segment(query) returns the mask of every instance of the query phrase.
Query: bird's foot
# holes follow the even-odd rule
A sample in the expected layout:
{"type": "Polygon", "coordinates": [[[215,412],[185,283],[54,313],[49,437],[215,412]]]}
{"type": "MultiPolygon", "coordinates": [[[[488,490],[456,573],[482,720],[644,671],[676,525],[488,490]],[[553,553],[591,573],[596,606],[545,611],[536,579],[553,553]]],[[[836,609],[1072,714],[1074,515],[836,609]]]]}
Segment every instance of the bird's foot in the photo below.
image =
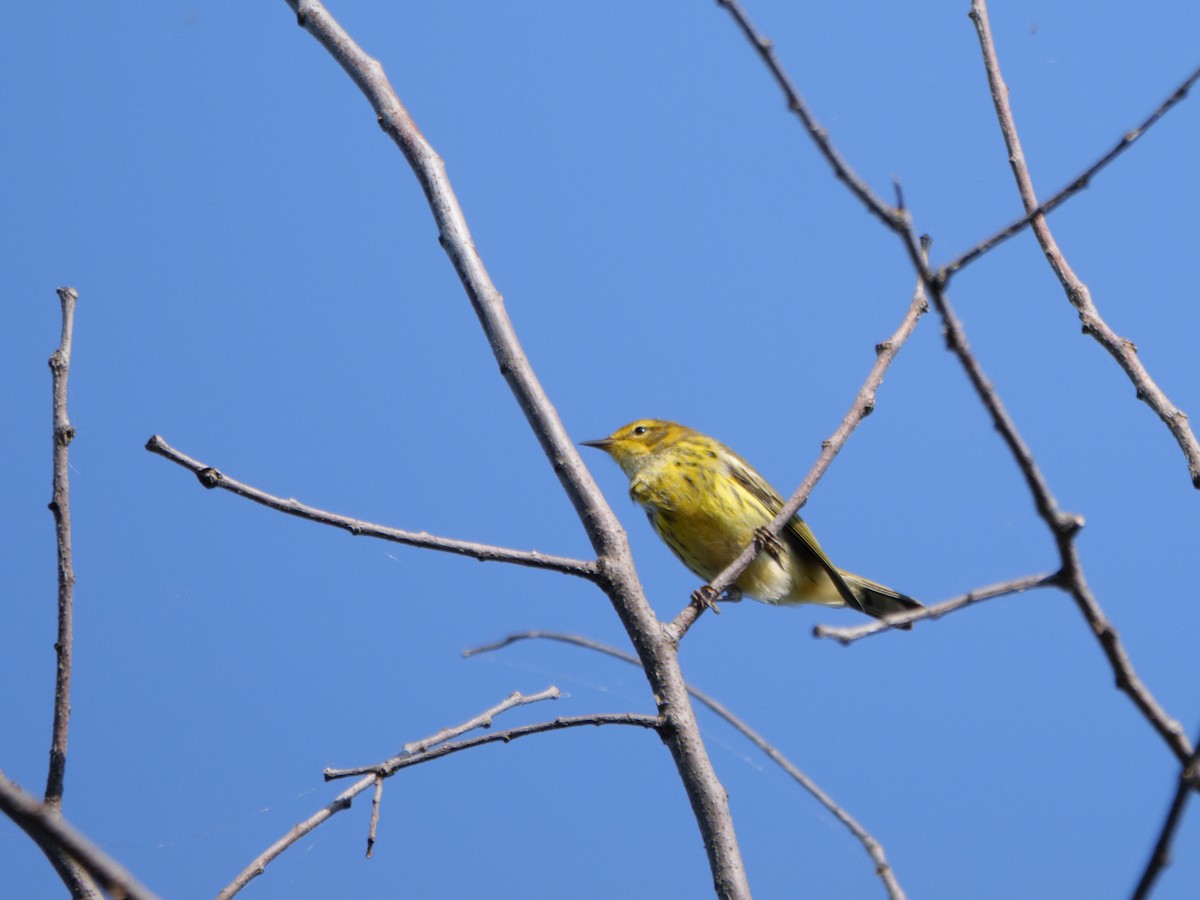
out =
{"type": "Polygon", "coordinates": [[[784,556],[784,548],[779,538],[773,534],[764,526],[760,526],[754,530],[754,543],[759,552],[765,551],[778,560],[784,556]]]}
{"type": "Polygon", "coordinates": [[[705,584],[692,593],[691,601],[702,609],[710,609],[716,614],[721,614],[718,605],[718,601],[729,602],[741,602],[742,594],[738,588],[732,586],[720,595],[709,585],[705,584]]]}
{"type": "Polygon", "coordinates": [[[706,608],[711,610],[717,614],[721,613],[716,603],[720,596],[710,585],[705,584],[693,592],[691,596],[692,603],[699,607],[702,610],[706,608]]]}

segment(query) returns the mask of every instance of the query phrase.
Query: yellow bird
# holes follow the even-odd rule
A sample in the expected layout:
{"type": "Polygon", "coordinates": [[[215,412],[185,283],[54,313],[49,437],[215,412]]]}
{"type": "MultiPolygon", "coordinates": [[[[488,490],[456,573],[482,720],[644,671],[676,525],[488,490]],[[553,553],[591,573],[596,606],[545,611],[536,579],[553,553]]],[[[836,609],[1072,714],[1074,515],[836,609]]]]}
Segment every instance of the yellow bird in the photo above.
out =
{"type": "Polygon", "coordinates": [[[709,583],[747,546],[755,541],[763,551],[735,582],[730,600],[745,595],[769,604],[813,603],[828,606],[848,606],[877,617],[922,607],[919,602],[887,587],[833,566],[808,526],[797,514],[783,529],[778,540],[769,538],[763,530],[783,506],[784,500],[758,472],[736,453],[713,438],[676,423],[654,419],[641,419],[622,427],[606,438],[582,443],[609,453],[630,480],[630,498],[643,507],[655,531],[691,571],[709,583]]]}

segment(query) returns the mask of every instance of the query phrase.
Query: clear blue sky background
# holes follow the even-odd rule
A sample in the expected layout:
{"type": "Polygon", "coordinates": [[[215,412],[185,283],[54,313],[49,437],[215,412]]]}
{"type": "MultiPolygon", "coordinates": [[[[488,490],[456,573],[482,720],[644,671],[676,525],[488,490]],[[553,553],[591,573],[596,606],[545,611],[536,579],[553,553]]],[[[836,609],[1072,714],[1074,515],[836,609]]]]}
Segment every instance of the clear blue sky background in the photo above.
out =
{"type": "MultiPolygon", "coordinates": [[[[534,642],[466,661],[461,650],[523,628],[559,629],[626,646],[617,618],[598,590],[569,578],[357,539],[200,488],[192,476],[141,449],[150,434],[267,491],[398,527],[581,557],[589,544],[494,364],[411,173],[352,84],[283,3],[113,2],[102,5],[14,4],[0,37],[0,159],[5,181],[0,255],[3,499],[0,769],[33,791],[43,786],[52,700],[55,570],[50,498],[50,354],[59,339],[58,284],[80,290],[70,407],[77,586],[76,675],[65,811],[73,822],[166,897],[209,897],[258,853],[341,790],[321,782],[321,767],[367,764],[520,691],[560,686],[564,699],[508,714],[497,726],[592,712],[654,709],[638,671],[582,650],[534,642]]],[[[636,416],[671,417],[725,439],[790,494],[842,416],[910,299],[914,276],[898,245],[831,176],[730,18],[712,3],[334,2],[330,9],[382,64],[447,168],[530,358],[575,440],[598,437],[636,416]]],[[[813,624],[855,622],[851,612],[741,605],[701,620],[682,650],[686,676],[744,716],[879,838],[911,898],[1126,897],[1143,867],[1174,787],[1175,761],[1124,695],[1070,599],[1047,590],[1005,599],[848,648],[811,638],[813,624]]],[[[704,896],[711,887],[701,842],[667,752],[651,733],[615,728],[542,736],[413,768],[388,783],[375,859],[362,859],[370,804],[362,801],[302,841],[245,892],[244,897],[704,896]]],[[[1200,719],[1197,497],[1177,447],[1106,353],[1087,337],[1031,237],[1022,235],[959,276],[951,291],[974,345],[1064,507],[1087,518],[1079,545],[1088,578],[1149,688],[1194,738],[1200,719]]],[[[1020,212],[965,3],[751,3],[749,8],[847,159],[881,193],[895,176],[939,260],[958,253],[1020,212]]],[[[1022,481],[929,316],[897,360],[870,416],[814,493],[805,514],[836,563],[931,601],[1056,565],[1055,549],[1022,481]]],[[[1200,6],[1013,2],[994,9],[993,26],[1032,173],[1043,194],[1058,188],[1155,107],[1199,60],[1200,6]]],[[[1199,99],[1191,98],[1050,221],[1071,263],[1174,401],[1200,421],[1196,325],[1199,99]]],[[[863,850],[829,815],[724,723],[700,713],[758,897],[882,897],[863,850]]],[[[698,583],[653,537],[615,465],[592,453],[597,478],[629,530],[641,576],[660,616],[673,616],[698,583]]],[[[0,879],[14,898],[61,892],[43,857],[13,825],[0,821],[0,879]]],[[[1200,878],[1200,810],[1194,804],[1157,897],[1193,898],[1200,878]]]]}

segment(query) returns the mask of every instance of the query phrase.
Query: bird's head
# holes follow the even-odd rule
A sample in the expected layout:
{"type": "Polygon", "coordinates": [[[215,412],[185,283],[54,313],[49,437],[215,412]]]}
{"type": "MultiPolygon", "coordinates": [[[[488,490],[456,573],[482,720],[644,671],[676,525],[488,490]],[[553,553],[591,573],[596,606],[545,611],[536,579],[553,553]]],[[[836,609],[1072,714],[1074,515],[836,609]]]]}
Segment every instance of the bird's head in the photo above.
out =
{"type": "Polygon", "coordinates": [[[583,446],[595,447],[609,454],[630,478],[658,453],[673,445],[677,440],[692,432],[688,428],[673,422],[655,419],[639,419],[618,429],[606,438],[581,442],[583,446]]]}

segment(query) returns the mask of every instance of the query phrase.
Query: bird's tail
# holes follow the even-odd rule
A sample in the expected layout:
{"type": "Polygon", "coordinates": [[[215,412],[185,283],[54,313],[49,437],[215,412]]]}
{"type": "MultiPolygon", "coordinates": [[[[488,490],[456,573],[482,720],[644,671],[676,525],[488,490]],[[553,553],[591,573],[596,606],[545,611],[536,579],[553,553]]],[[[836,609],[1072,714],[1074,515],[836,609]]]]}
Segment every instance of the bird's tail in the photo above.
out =
{"type": "MultiPolygon", "coordinates": [[[[840,573],[864,611],[875,618],[881,618],[890,614],[916,609],[923,608],[922,604],[914,599],[880,584],[847,572],[840,573]]],[[[909,629],[912,625],[902,625],[901,628],[909,629]]]]}

